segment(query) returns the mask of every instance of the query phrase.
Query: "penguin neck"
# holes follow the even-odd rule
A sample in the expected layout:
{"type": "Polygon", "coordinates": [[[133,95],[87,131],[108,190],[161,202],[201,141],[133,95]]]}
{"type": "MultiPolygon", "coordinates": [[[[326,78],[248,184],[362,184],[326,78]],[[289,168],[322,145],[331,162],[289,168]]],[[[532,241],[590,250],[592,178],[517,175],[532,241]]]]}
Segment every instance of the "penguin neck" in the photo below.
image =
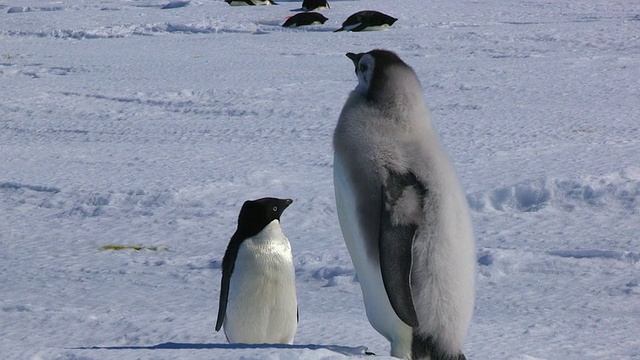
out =
{"type": "Polygon", "coordinates": [[[420,107],[425,107],[422,88],[419,81],[413,72],[402,69],[394,74],[396,76],[384,76],[368,95],[369,100],[382,107],[383,110],[390,111],[396,115],[406,115],[414,113],[420,107]]]}
{"type": "Polygon", "coordinates": [[[257,234],[245,240],[242,246],[250,250],[255,255],[257,259],[263,259],[264,261],[271,262],[275,259],[280,259],[277,261],[284,261],[288,263],[292,261],[291,246],[288,240],[282,231],[278,220],[274,220],[266,226],[257,234]]]}
{"type": "Polygon", "coordinates": [[[280,242],[287,241],[285,236],[281,229],[279,220],[275,219],[268,224],[259,232],[256,235],[252,236],[252,240],[257,244],[266,244],[274,242],[280,242]]]}

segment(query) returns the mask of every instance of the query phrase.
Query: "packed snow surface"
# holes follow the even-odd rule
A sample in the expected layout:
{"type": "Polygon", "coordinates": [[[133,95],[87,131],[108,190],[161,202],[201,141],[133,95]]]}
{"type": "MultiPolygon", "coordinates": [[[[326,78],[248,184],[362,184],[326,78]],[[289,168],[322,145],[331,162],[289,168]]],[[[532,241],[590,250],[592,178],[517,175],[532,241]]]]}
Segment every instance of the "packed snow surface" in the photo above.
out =
{"type": "Polygon", "coordinates": [[[358,282],[338,225],[332,183],[332,133],[344,101],[357,82],[351,62],[343,54],[381,48],[395,51],[418,73],[436,127],[455,164],[467,194],[476,230],[478,271],[476,307],[464,353],[471,359],[640,359],[640,0],[332,1],[326,24],[289,29],[279,26],[302,4],[283,0],[276,6],[232,7],[221,1],[102,0],[38,1],[0,0],[0,357],[6,359],[316,359],[368,358],[366,350],[388,359],[389,345],[367,322],[358,282]],[[282,216],[282,229],[292,242],[301,317],[294,345],[228,345],[222,332],[214,331],[218,303],[221,261],[243,201],[265,196],[289,197],[295,200],[282,216]],[[385,32],[333,33],[350,14],[370,8],[400,19],[385,32]],[[118,250],[108,245],[142,246],[118,250]]]}

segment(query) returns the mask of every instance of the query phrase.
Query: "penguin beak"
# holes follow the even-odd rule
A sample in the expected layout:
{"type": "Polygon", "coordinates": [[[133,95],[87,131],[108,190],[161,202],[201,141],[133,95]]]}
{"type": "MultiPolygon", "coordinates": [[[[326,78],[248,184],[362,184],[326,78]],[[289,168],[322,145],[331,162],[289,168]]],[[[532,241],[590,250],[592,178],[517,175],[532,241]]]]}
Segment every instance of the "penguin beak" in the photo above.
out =
{"type": "Polygon", "coordinates": [[[350,59],[351,59],[355,66],[357,67],[358,64],[360,60],[364,54],[362,53],[357,54],[353,53],[347,53],[346,56],[350,59]]]}
{"type": "Polygon", "coordinates": [[[281,207],[283,212],[287,207],[293,203],[293,200],[291,199],[284,199],[283,198],[281,207]]]}

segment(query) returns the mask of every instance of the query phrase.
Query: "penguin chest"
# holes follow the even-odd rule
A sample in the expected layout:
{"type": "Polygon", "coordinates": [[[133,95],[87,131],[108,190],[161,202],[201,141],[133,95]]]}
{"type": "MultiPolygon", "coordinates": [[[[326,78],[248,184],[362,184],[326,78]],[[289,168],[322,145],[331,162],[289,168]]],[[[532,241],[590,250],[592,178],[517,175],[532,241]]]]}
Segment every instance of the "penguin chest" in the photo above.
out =
{"type": "Polygon", "coordinates": [[[295,276],[290,245],[285,235],[272,230],[273,234],[261,234],[245,240],[239,249],[234,269],[230,281],[228,305],[224,327],[225,334],[230,342],[241,343],[292,343],[297,326],[297,302],[295,286],[295,276]]]}

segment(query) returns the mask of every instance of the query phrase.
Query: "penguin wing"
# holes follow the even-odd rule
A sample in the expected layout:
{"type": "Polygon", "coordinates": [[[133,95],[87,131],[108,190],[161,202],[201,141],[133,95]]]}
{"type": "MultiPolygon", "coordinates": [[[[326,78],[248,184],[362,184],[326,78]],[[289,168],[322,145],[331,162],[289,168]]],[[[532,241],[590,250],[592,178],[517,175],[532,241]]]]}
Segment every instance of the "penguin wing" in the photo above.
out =
{"type": "Polygon", "coordinates": [[[360,23],[356,26],[350,29],[349,31],[354,32],[358,32],[363,31],[369,27],[371,25],[364,23],[366,22],[361,22],[363,23],[360,23]]]}
{"type": "Polygon", "coordinates": [[[222,269],[222,276],[220,293],[219,306],[215,330],[219,331],[221,328],[225,319],[231,277],[239,249],[240,242],[237,238],[239,237],[235,233],[231,240],[223,258],[222,269]]]}
{"type": "Polygon", "coordinates": [[[418,326],[418,322],[413,302],[411,290],[412,247],[414,237],[418,227],[418,222],[409,216],[410,212],[407,208],[421,209],[426,195],[426,186],[418,180],[414,173],[410,172],[404,174],[400,174],[390,171],[386,182],[382,187],[381,207],[378,243],[382,278],[389,300],[395,312],[402,321],[412,327],[418,326]]]}
{"type": "Polygon", "coordinates": [[[282,25],[282,27],[290,27],[296,25],[296,22],[297,20],[294,15],[286,20],[282,25]]]}

